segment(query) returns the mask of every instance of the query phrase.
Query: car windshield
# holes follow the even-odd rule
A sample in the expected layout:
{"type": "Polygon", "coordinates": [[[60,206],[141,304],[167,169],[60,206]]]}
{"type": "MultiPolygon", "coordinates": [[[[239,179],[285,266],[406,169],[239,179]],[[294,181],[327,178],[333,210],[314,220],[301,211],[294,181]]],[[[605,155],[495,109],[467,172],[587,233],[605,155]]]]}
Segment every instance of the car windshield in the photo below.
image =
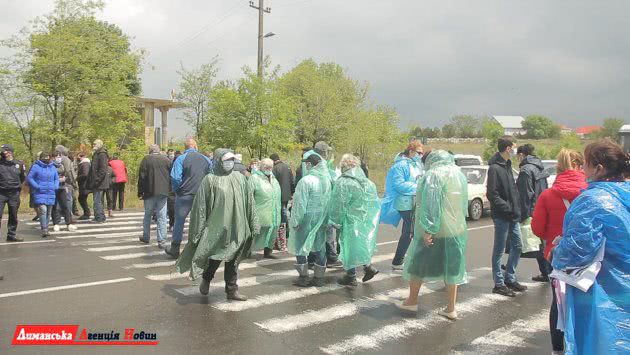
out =
{"type": "Polygon", "coordinates": [[[474,158],[456,158],[455,161],[456,165],[461,166],[467,166],[476,165],[480,165],[481,162],[478,159],[474,158]]]}
{"type": "Polygon", "coordinates": [[[557,163],[554,161],[550,162],[543,162],[544,171],[550,173],[550,175],[556,175],[557,173],[557,166],[556,168],[557,163]]]}
{"type": "Polygon", "coordinates": [[[462,171],[466,177],[469,184],[484,184],[487,172],[487,169],[479,168],[471,168],[467,167],[461,169],[462,171]]]}

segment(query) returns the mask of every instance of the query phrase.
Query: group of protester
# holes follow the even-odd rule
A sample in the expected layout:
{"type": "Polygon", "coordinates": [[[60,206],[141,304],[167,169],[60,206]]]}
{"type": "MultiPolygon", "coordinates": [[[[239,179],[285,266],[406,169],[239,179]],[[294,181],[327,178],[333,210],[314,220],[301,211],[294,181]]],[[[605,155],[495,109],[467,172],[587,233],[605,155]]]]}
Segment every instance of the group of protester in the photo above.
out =
{"type": "MultiPolygon", "coordinates": [[[[379,199],[375,185],[367,177],[367,168],[356,155],[344,154],[336,167],[331,147],[323,141],[305,150],[294,178],[291,168],[276,155],[244,165],[240,156],[228,148],[217,149],[213,154],[201,155],[194,140],[187,139],[185,152],[162,154],[155,144],[139,165],[138,196],[144,200],[145,213],[142,243],[149,243],[151,219],[157,219],[157,244],[176,260],[176,271],[201,279],[199,290],[204,296],[221,262],[225,263],[224,276],[227,299],[241,301],[248,299],[238,292],[238,264],[258,249],[267,258],[273,258],[272,249],[287,250],[296,256],[297,287],[324,286],[326,268],[340,264],[347,273],[336,282],[351,287],[357,285],[357,267],[363,267],[365,283],[380,272],[371,265],[380,223],[398,226],[402,220],[402,230],[391,269],[403,271],[403,277],[409,281],[409,296],[397,306],[404,310],[417,310],[420,287],[426,282],[441,281],[447,285],[447,306],[437,313],[451,320],[458,319],[456,304],[458,286],[467,282],[466,264],[468,199],[467,179],[448,151],[427,149],[415,139],[396,158],[387,175],[384,199],[379,199]],[[173,231],[171,243],[167,244],[167,214],[173,231]],[[188,242],[180,252],[188,215],[188,242]]],[[[553,351],[584,354],[609,352],[618,353],[628,349],[628,322],[630,251],[630,156],[608,139],[589,144],[583,153],[563,148],[558,155],[557,176],[552,187],[547,184],[548,174],[530,144],[517,147],[512,136],[498,139],[497,152],[488,162],[487,194],[494,224],[494,243],[491,259],[494,287],[491,292],[511,298],[528,289],[515,278],[520,256],[536,257],[540,271],[532,280],[551,283],[553,301],[549,317],[553,351]],[[505,266],[500,265],[503,253],[509,254],[505,266]],[[513,176],[516,159],[520,167],[518,176],[513,176]]],[[[79,156],[79,174],[75,177],[66,148],[58,146],[53,154],[42,153],[26,177],[24,164],[14,159],[11,147],[2,148],[0,193],[2,205],[9,204],[9,229],[7,240],[19,240],[15,235],[20,185],[27,179],[44,232],[52,211],[65,218],[68,230],[72,230],[72,190],[78,182],[80,202],[88,219],[90,211],[84,205],[87,191],[94,193],[95,222],[106,221],[101,200],[124,165],[109,160],[101,141],[96,140],[91,165],[85,156],[79,156]]],[[[116,179],[118,186],[113,190],[124,191],[124,181],[116,179]]]]}
{"type": "Polygon", "coordinates": [[[87,201],[89,194],[93,194],[94,223],[104,223],[106,219],[103,204],[103,195],[107,200],[108,217],[113,217],[112,210],[123,210],[125,184],[127,180],[127,171],[124,163],[115,153],[111,160],[102,142],[98,139],[94,141],[92,161],[86,157],[87,153],[80,151],[74,159],[67,148],[62,145],[57,145],[53,152],[38,152],[35,161],[27,171],[23,161],[15,159],[13,146],[6,144],[1,147],[2,156],[0,160],[0,218],[6,202],[9,213],[7,242],[19,242],[24,241],[16,233],[18,222],[17,215],[20,204],[20,193],[25,182],[29,189],[30,199],[30,207],[35,210],[36,215],[33,221],[39,221],[42,237],[50,237],[49,226],[52,221],[53,231],[60,232],[62,217],[68,231],[77,231],[76,220],[91,220],[91,212],[87,201]],[[83,215],[79,217],[78,205],[83,209],[83,215]],[[78,190],[78,203],[75,192],[78,190]]]}

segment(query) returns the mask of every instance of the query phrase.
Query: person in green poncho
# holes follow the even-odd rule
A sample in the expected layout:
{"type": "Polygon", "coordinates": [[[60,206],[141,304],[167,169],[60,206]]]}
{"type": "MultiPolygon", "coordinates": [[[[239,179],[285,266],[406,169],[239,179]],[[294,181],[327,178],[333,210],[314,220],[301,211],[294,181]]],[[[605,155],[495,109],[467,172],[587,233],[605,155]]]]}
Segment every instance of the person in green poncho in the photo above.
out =
{"type": "Polygon", "coordinates": [[[299,274],[299,278],[294,284],[301,287],[314,286],[322,286],[324,282],[323,278],[326,268],[326,232],[328,228],[327,215],[332,188],[330,174],[325,160],[318,154],[313,151],[309,151],[303,155],[303,169],[304,176],[296,186],[290,220],[291,236],[288,243],[289,251],[297,256],[295,267],[299,274]],[[307,258],[310,252],[315,256],[314,275],[313,279],[309,281],[307,258]]]}
{"type": "Polygon", "coordinates": [[[259,250],[263,249],[265,258],[275,259],[276,257],[272,255],[273,246],[281,221],[281,190],[278,182],[272,173],[274,162],[270,159],[262,159],[258,165],[258,169],[252,171],[252,175],[248,178],[248,188],[253,192],[255,201],[256,212],[261,230],[259,235],[255,237],[254,244],[254,249],[259,250]]]}
{"type": "Polygon", "coordinates": [[[415,235],[419,238],[414,238],[408,257],[404,265],[403,277],[409,281],[410,293],[407,299],[399,305],[402,309],[417,311],[419,291],[423,282],[441,280],[447,285],[448,305],[446,309],[439,310],[438,314],[452,320],[458,319],[455,305],[458,285],[466,282],[465,253],[467,242],[467,179],[456,164],[452,155],[442,150],[437,150],[424,155],[423,160],[426,171],[418,186],[415,219],[415,235]]]}
{"type": "Polygon", "coordinates": [[[202,280],[199,287],[200,294],[208,295],[210,283],[221,262],[225,262],[224,274],[225,288],[228,300],[245,301],[247,298],[238,292],[237,279],[237,271],[239,262],[249,254],[253,240],[253,236],[258,234],[260,229],[255,211],[255,204],[253,192],[248,188],[247,179],[244,175],[233,171],[235,155],[227,149],[217,149],[214,155],[216,163],[212,174],[208,174],[202,181],[193,202],[189,228],[189,241],[176,263],[177,271],[181,273],[189,272],[193,280],[202,275],[202,280]]]}
{"type": "Polygon", "coordinates": [[[345,154],[342,158],[340,163],[341,175],[334,183],[330,204],[329,217],[329,224],[340,231],[340,253],[339,257],[347,274],[338,280],[339,284],[349,286],[357,286],[356,267],[363,266],[364,272],[363,282],[367,282],[375,276],[379,271],[369,264],[376,249],[376,243],[379,222],[380,204],[375,184],[366,178],[358,158],[350,154],[345,154]]]}

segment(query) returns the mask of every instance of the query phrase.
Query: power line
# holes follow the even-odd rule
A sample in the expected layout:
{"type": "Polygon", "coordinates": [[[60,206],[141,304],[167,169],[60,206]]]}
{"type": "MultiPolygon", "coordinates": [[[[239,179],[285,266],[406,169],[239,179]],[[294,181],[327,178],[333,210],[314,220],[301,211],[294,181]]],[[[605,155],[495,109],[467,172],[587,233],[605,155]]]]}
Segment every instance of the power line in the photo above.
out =
{"type": "Polygon", "coordinates": [[[192,42],[196,38],[205,32],[210,28],[216,26],[220,24],[224,21],[241,6],[238,2],[231,8],[222,16],[211,21],[195,33],[187,37],[173,49],[180,49],[186,46],[192,42]]]}

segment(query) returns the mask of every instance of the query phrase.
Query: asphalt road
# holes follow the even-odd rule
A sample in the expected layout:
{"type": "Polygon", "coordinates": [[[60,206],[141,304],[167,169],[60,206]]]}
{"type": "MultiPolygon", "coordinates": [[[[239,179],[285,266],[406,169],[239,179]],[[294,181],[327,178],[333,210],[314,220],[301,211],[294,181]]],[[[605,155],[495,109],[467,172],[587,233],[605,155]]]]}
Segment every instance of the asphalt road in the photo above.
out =
{"type": "Polygon", "coordinates": [[[335,280],[342,274],[340,269],[328,269],[326,287],[300,289],[291,284],[296,275],[291,255],[278,253],[279,261],[246,261],[240,266],[239,279],[240,291],[251,299],[246,302],[226,302],[221,273],[217,273],[209,296],[201,296],[189,278],[174,273],[172,263],[155,245],[155,233],[150,246],[143,246],[136,239],[141,233],[141,212],[127,210],[103,225],[80,224],[78,233],[58,232],[50,240],[42,240],[35,225],[25,215],[18,232],[28,243],[5,245],[6,226],[3,222],[0,244],[0,274],[4,274],[4,281],[0,281],[0,353],[37,353],[46,354],[69,353],[134,353],[311,354],[332,353],[435,354],[537,354],[550,352],[547,317],[551,297],[548,284],[531,283],[530,277],[538,272],[535,259],[521,259],[517,275],[531,287],[528,291],[512,299],[491,294],[492,282],[489,266],[493,229],[489,218],[469,223],[467,266],[470,282],[460,288],[458,299],[459,321],[449,322],[435,312],[446,303],[446,294],[442,283],[424,285],[418,314],[404,314],[393,305],[406,294],[406,285],[398,273],[391,272],[390,266],[399,232],[386,226],[381,227],[375,265],[382,272],[374,279],[353,289],[337,286],[335,280]],[[157,334],[158,346],[11,346],[11,340],[18,324],[74,324],[93,332],[122,332],[129,328],[157,334]]]}

